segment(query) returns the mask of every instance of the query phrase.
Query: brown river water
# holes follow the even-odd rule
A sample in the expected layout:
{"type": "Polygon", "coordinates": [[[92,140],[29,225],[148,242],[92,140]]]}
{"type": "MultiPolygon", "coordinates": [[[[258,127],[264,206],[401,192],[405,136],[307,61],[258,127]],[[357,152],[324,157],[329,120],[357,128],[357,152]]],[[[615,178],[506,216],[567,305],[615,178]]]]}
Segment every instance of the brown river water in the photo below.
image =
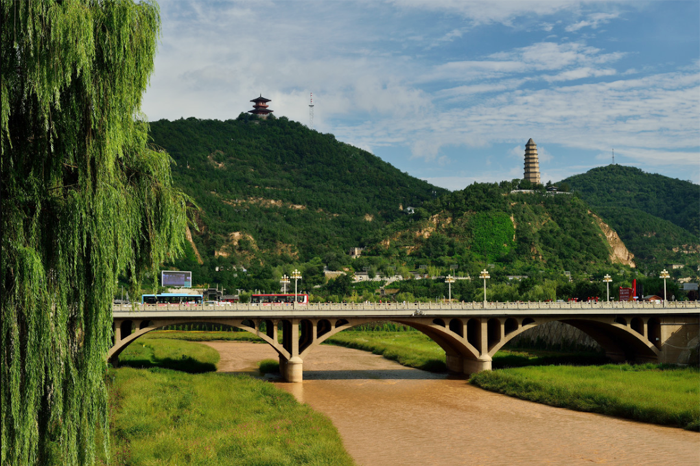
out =
{"type": "MultiPolygon", "coordinates": [[[[563,465],[594,464],[620,465],[700,465],[700,434],[681,430],[622,420],[600,415],[555,408],[492,393],[469,385],[465,379],[411,369],[367,352],[322,344],[304,360],[304,383],[296,384],[273,381],[276,385],[330,418],[341,434],[345,447],[359,465],[563,465]]],[[[267,345],[241,342],[210,342],[209,345],[221,353],[219,371],[253,373],[261,359],[277,359],[276,352],[267,345]]]]}

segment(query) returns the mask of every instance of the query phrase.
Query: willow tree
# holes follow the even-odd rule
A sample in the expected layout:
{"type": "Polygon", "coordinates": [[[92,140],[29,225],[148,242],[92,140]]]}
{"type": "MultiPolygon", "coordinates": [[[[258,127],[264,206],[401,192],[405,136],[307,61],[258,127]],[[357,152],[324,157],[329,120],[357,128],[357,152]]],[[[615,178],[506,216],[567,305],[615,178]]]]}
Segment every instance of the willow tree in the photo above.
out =
{"type": "Polygon", "coordinates": [[[1,236],[2,257],[0,287],[2,355],[0,360],[2,404],[1,464],[82,464],[95,462],[97,432],[107,429],[106,355],[112,339],[111,303],[115,294],[117,277],[122,273],[136,280],[146,271],[156,268],[169,254],[180,252],[186,220],[184,198],[171,184],[170,156],[149,147],[147,125],[140,113],[141,100],[152,71],[160,21],[157,5],[146,0],[138,4],[124,0],[2,0],[1,47],[1,236]]]}

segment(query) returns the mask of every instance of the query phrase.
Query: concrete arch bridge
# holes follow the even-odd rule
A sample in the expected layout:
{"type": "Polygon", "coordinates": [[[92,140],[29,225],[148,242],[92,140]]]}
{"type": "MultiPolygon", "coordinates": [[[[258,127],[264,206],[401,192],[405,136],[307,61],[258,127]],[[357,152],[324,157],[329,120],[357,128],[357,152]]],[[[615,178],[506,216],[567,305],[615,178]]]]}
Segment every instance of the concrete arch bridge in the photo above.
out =
{"type": "Polygon", "coordinates": [[[113,310],[114,328],[114,344],[108,354],[109,361],[116,365],[120,353],[131,343],[146,333],[166,326],[193,323],[213,323],[240,328],[260,337],[276,350],[279,356],[281,373],[288,382],[301,382],[303,378],[303,360],[316,346],[341,331],[370,322],[390,321],[412,327],[428,336],[445,351],[447,366],[451,372],[469,374],[491,369],[493,355],[514,337],[529,329],[551,321],[559,321],[572,325],[595,339],[611,359],[618,361],[670,363],[687,363],[691,350],[697,346],[700,339],[700,307],[695,303],[667,303],[667,307],[656,303],[618,303],[469,303],[439,304],[435,303],[267,305],[252,304],[208,305],[151,305],[115,306],[113,310]]]}

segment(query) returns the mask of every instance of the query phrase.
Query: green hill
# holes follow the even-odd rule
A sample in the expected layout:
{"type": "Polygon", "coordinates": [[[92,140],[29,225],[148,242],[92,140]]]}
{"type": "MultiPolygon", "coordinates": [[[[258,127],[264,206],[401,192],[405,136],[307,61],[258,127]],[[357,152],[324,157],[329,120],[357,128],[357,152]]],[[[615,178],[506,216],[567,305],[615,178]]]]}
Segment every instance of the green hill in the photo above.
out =
{"type": "Polygon", "coordinates": [[[676,274],[689,273],[693,269],[697,270],[700,247],[700,186],[692,183],[655,174],[646,173],[636,168],[617,165],[594,168],[585,174],[573,176],[562,181],[568,184],[612,227],[616,230],[643,269],[653,270],[679,264],[685,265],[687,270],[676,274]]]}
{"type": "MultiPolygon", "coordinates": [[[[201,209],[197,216],[198,231],[193,231],[193,241],[204,264],[198,265],[194,250],[187,250],[187,257],[174,265],[195,271],[195,281],[203,283],[225,282],[219,272],[252,267],[262,268],[309,261],[316,258],[327,264],[337,258],[344,259],[350,247],[363,246],[365,240],[388,223],[404,215],[401,209],[408,206],[417,206],[448,191],[412,177],[365,151],[337,141],[333,135],[320,133],[283,117],[260,120],[243,113],[238,119],[225,121],[189,119],[152,121],[150,128],[153,142],[168,151],[175,161],[173,176],[175,183],[188,194],[201,209]]],[[[256,270],[260,275],[271,274],[262,270],[256,270]]]]}
{"type": "Polygon", "coordinates": [[[447,194],[426,204],[413,215],[402,218],[386,228],[368,252],[381,256],[402,258],[411,265],[432,264],[442,267],[453,265],[460,271],[478,275],[478,269],[490,262],[494,269],[501,269],[510,274],[543,272],[547,271],[591,273],[611,267],[611,249],[597,220],[591,215],[585,202],[575,196],[565,194],[547,195],[542,187],[532,194],[511,193],[517,181],[497,184],[474,184],[461,191],[447,194]]]}

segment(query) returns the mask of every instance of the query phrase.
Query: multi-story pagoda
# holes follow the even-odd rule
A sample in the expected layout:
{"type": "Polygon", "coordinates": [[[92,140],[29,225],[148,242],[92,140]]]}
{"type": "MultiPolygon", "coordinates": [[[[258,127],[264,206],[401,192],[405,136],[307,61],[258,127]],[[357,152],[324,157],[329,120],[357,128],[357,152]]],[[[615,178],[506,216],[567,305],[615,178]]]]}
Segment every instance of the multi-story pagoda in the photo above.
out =
{"type": "Polygon", "coordinates": [[[540,184],[540,177],[537,147],[532,138],[530,138],[526,145],[524,169],[524,179],[536,184],[540,184]]]}
{"type": "Polygon", "coordinates": [[[253,110],[249,110],[249,112],[258,116],[263,119],[266,119],[268,114],[272,113],[274,110],[269,109],[267,103],[271,101],[271,100],[264,98],[260,95],[261,96],[250,101],[254,103],[253,110]]]}

